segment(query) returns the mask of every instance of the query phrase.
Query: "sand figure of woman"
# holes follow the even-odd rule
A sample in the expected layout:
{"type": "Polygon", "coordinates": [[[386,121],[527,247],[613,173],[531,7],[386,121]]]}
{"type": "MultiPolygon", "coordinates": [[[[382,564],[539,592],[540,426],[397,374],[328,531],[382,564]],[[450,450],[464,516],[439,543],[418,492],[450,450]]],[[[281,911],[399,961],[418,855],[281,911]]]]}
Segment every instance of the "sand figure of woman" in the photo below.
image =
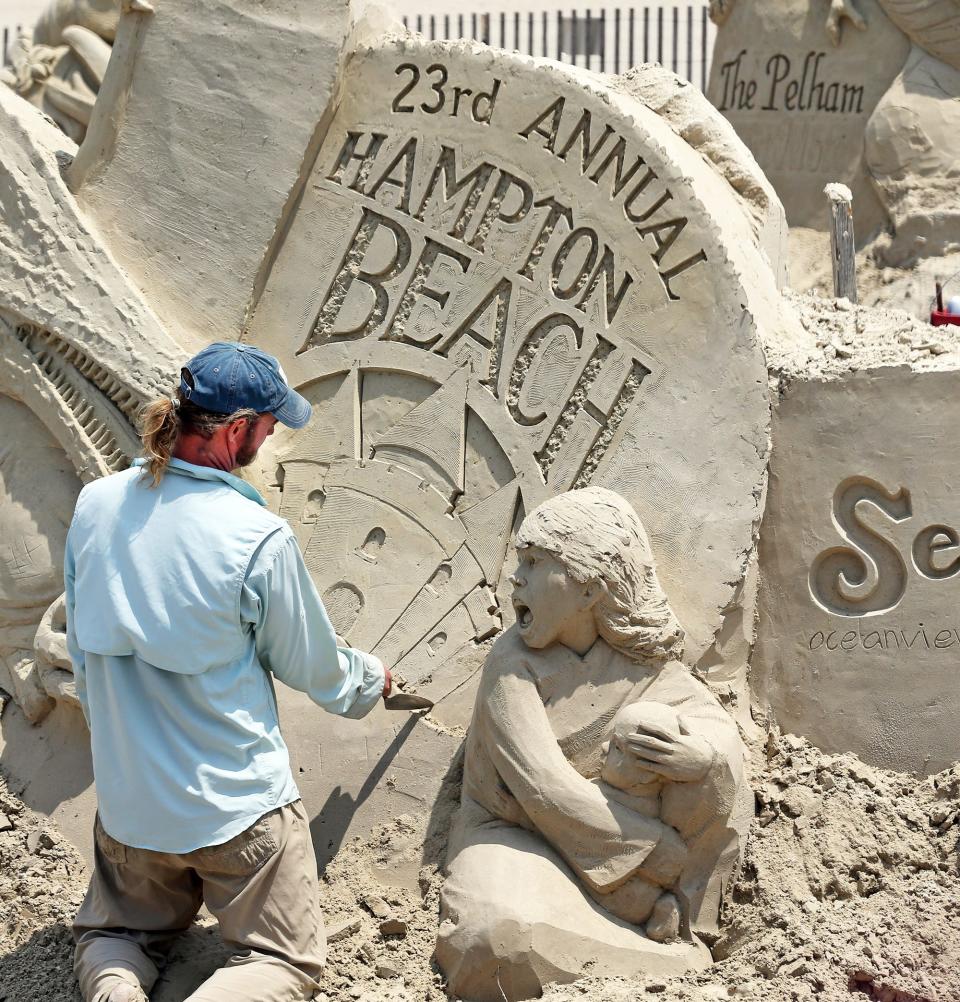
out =
{"type": "Polygon", "coordinates": [[[519,565],[512,579],[517,622],[496,642],[485,664],[466,746],[461,809],[452,833],[436,956],[456,996],[477,1001],[536,998],[547,983],[572,981],[589,969],[624,976],[643,971],[666,975],[706,966],[712,959],[698,934],[715,932],[723,889],[737,866],[753,802],[743,778],[744,749],[735,724],[709,690],[680,662],[684,634],[659,585],[646,533],[629,503],[611,491],[592,487],[551,498],[524,520],[517,538],[519,565]]]}

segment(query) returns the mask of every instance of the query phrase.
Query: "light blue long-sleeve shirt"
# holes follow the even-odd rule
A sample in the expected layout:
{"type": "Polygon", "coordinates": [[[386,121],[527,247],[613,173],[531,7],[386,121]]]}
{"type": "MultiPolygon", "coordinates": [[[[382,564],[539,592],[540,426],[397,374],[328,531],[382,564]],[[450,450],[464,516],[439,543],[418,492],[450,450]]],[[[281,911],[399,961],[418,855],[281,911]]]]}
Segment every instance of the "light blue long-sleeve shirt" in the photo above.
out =
{"type": "Polygon", "coordinates": [[[384,685],[384,667],[374,656],[340,645],[288,524],[268,510],[256,489],[233,475],[173,459],[158,488],[137,467],[90,484],[81,492],[68,536],[65,563],[68,645],[76,676],[77,690],[90,730],[101,821],[108,834],[129,845],[178,854],[229,840],[269,811],[299,799],[279,725],[272,676],[305,693],[326,711],[360,718],[375,705],[384,685]]]}

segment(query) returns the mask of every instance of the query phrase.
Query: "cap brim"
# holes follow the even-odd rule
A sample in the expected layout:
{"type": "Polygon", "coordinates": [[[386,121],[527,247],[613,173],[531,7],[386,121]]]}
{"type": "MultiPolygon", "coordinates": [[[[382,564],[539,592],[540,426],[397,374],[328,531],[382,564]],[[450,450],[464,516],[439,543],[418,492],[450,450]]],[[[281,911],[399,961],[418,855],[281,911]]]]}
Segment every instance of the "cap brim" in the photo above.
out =
{"type": "Polygon", "coordinates": [[[291,388],[288,388],[286,395],[278,407],[271,411],[274,417],[281,423],[293,429],[300,429],[307,425],[312,415],[312,406],[304,397],[291,388]]]}

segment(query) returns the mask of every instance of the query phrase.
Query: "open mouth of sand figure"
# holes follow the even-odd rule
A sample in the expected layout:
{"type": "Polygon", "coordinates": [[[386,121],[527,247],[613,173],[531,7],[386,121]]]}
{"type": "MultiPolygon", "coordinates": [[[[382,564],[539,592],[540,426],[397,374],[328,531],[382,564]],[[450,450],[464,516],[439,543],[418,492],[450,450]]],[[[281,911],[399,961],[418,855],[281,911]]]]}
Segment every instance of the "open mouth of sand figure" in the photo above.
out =
{"type": "Polygon", "coordinates": [[[516,615],[516,621],[522,630],[530,626],[533,620],[533,614],[529,607],[520,602],[513,602],[516,615]]]}

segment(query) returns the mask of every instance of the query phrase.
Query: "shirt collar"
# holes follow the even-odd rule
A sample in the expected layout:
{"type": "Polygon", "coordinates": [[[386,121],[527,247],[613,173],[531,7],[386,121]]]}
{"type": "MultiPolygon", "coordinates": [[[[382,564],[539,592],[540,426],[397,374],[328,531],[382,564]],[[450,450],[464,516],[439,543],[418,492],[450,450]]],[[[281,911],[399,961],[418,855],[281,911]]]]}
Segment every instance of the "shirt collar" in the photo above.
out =
{"type": "MultiPolygon", "coordinates": [[[[197,465],[175,458],[170,458],[167,468],[168,472],[197,479],[212,481],[220,481],[231,487],[247,498],[265,507],[267,503],[260,493],[252,485],[231,473],[210,467],[197,465]]],[[[147,460],[143,458],[133,459],[132,466],[142,467],[146,465],[147,460]]]]}

